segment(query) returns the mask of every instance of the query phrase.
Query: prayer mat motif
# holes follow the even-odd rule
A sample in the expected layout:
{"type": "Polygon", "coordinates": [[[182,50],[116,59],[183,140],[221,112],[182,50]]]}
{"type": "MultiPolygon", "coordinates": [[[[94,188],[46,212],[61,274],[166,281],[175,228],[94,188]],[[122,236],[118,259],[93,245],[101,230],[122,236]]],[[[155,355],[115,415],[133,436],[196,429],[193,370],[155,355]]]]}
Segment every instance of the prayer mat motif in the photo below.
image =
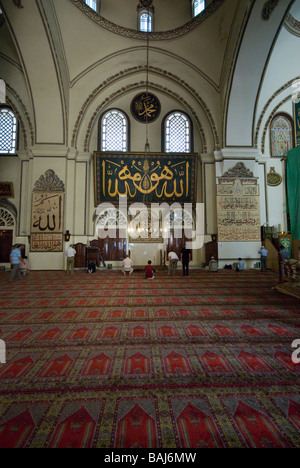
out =
{"type": "Polygon", "coordinates": [[[101,398],[94,401],[87,400],[81,401],[67,402],[64,406],[51,438],[47,444],[47,448],[91,448],[95,446],[96,439],[103,413],[104,402],[101,398]]]}
{"type": "Polygon", "coordinates": [[[158,337],[161,338],[177,338],[179,335],[178,331],[175,324],[173,323],[166,323],[162,325],[157,325],[156,332],[158,337]]]}
{"type": "Polygon", "coordinates": [[[202,366],[207,373],[214,374],[222,374],[233,373],[234,371],[227,359],[224,357],[224,353],[217,349],[213,352],[208,349],[202,350],[197,350],[197,354],[200,362],[202,366]]]}
{"type": "Polygon", "coordinates": [[[24,377],[34,365],[35,363],[34,359],[29,355],[23,357],[7,363],[4,367],[1,366],[0,373],[0,381],[7,380],[11,380],[20,379],[24,377]]]}
{"type": "Polygon", "coordinates": [[[246,335],[251,337],[255,337],[264,336],[265,334],[261,329],[256,326],[245,324],[243,324],[240,329],[246,335]]]}
{"type": "Polygon", "coordinates": [[[222,337],[233,336],[237,334],[229,327],[221,324],[220,324],[213,326],[213,329],[217,336],[222,337]]]}
{"type": "Polygon", "coordinates": [[[252,352],[245,350],[241,350],[237,357],[239,362],[240,362],[245,369],[250,373],[269,373],[274,372],[274,369],[256,352],[252,352]]]}
{"type": "Polygon", "coordinates": [[[242,395],[231,395],[231,397],[226,396],[222,399],[223,405],[228,413],[235,428],[242,439],[245,447],[252,448],[289,448],[292,446],[287,439],[287,436],[283,432],[274,422],[260,403],[256,397],[246,397],[242,395]]]}
{"type": "Polygon", "coordinates": [[[128,333],[128,338],[136,339],[141,338],[149,338],[150,333],[149,330],[149,325],[145,324],[138,324],[134,325],[130,324],[129,326],[128,333]]]}
{"type": "Polygon", "coordinates": [[[149,318],[149,314],[148,310],[139,308],[140,309],[135,310],[131,310],[131,318],[134,319],[145,318],[149,318]]]}
{"type": "Polygon", "coordinates": [[[69,334],[67,338],[69,340],[86,340],[91,335],[91,331],[89,328],[85,327],[78,327],[69,334]]]}
{"type": "Polygon", "coordinates": [[[167,350],[163,349],[161,352],[163,367],[164,372],[166,376],[173,376],[175,375],[188,376],[194,373],[194,370],[189,357],[186,351],[182,349],[178,350],[167,350]]]}
{"type": "Polygon", "coordinates": [[[207,337],[208,335],[207,331],[198,323],[192,323],[188,324],[188,323],[183,325],[184,329],[186,333],[187,337],[191,338],[194,337],[207,337]]]}
{"type": "Polygon", "coordinates": [[[156,309],[158,310],[154,310],[154,316],[157,318],[172,317],[172,314],[170,310],[164,309],[156,309]]]}
{"type": "Polygon", "coordinates": [[[108,315],[108,318],[123,318],[121,319],[125,318],[126,313],[125,311],[120,309],[115,309],[117,310],[111,310],[108,315]]]}
{"type": "Polygon", "coordinates": [[[217,427],[216,420],[210,408],[207,398],[203,397],[186,396],[182,397],[169,397],[169,402],[171,410],[173,424],[177,447],[184,448],[224,448],[225,446],[224,437],[220,429],[217,427]]]}
{"type": "Polygon", "coordinates": [[[118,399],[115,416],[114,427],[111,443],[111,447],[118,448],[158,448],[162,447],[160,429],[158,417],[157,403],[156,398],[150,397],[145,397],[143,398],[123,398],[118,399]]]}
{"type": "Polygon", "coordinates": [[[54,357],[46,363],[39,373],[37,378],[64,378],[69,374],[72,367],[74,364],[75,355],[72,359],[69,355],[65,353],[65,354],[54,357]]]}
{"type": "Polygon", "coordinates": [[[24,341],[29,338],[32,334],[33,333],[31,329],[27,328],[28,329],[23,329],[19,330],[6,338],[6,341],[10,342],[11,341],[15,341],[20,342],[24,341]]]}
{"type": "Polygon", "coordinates": [[[291,372],[294,372],[299,373],[300,371],[300,366],[297,364],[293,363],[293,362],[291,358],[291,353],[290,351],[286,351],[278,350],[278,348],[275,352],[274,357],[284,368],[291,372]]]}
{"type": "Polygon", "coordinates": [[[121,334],[122,329],[122,325],[118,324],[112,324],[110,325],[103,325],[97,337],[97,339],[101,340],[110,339],[119,339],[121,334]]]}
{"type": "Polygon", "coordinates": [[[92,320],[101,319],[103,315],[103,311],[97,310],[92,310],[87,312],[86,312],[84,316],[84,319],[88,320],[90,319],[92,320]]]}
{"type": "Polygon", "coordinates": [[[97,352],[93,352],[92,354],[86,361],[81,372],[81,376],[86,377],[107,377],[111,374],[114,361],[115,357],[115,352],[108,350],[104,352],[99,351],[97,352]]]}
{"type": "Polygon", "coordinates": [[[298,432],[300,431],[300,398],[299,394],[289,394],[277,393],[270,396],[276,406],[283,413],[284,417],[288,419],[298,432]]]}
{"type": "Polygon", "coordinates": [[[36,341],[56,341],[62,333],[62,331],[60,328],[56,327],[54,328],[52,328],[43,332],[39,335],[36,337],[36,341]]]}
{"type": "Polygon", "coordinates": [[[0,420],[0,448],[25,448],[30,445],[30,442],[38,430],[41,423],[49,407],[48,403],[42,402],[37,400],[22,404],[15,404],[10,407],[0,420]]]}
{"type": "Polygon", "coordinates": [[[123,370],[122,374],[125,376],[129,376],[144,377],[153,375],[153,363],[152,352],[148,349],[141,349],[137,350],[135,349],[133,350],[127,350],[124,357],[124,363],[123,370]]]}

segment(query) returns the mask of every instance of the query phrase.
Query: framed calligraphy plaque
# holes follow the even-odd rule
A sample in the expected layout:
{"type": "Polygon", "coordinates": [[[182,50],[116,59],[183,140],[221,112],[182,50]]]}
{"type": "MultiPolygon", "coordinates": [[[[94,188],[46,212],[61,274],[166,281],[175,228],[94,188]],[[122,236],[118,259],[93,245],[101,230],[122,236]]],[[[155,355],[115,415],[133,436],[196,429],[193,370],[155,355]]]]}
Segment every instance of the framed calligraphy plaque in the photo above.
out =
{"type": "Polygon", "coordinates": [[[155,121],[159,117],[161,109],[161,105],[159,100],[155,95],[148,93],[144,92],[137,95],[132,101],[131,106],[131,110],[132,114],[136,120],[142,123],[150,123],[155,121]]]}
{"type": "Polygon", "coordinates": [[[260,200],[258,180],[245,166],[244,163],[237,163],[235,167],[226,172],[223,176],[218,178],[217,193],[217,210],[218,232],[218,239],[220,242],[249,241],[260,241],[261,237],[260,218],[260,200]]]}
{"type": "Polygon", "coordinates": [[[148,205],[152,203],[196,203],[196,195],[197,155],[188,153],[136,153],[94,152],[94,159],[95,183],[95,205],[105,202],[118,203],[120,197],[127,196],[128,202],[140,202],[148,205]]]}
{"type": "Polygon", "coordinates": [[[32,196],[31,236],[31,251],[36,252],[61,252],[63,249],[64,212],[64,187],[62,183],[52,170],[48,170],[35,184],[32,196]]]}

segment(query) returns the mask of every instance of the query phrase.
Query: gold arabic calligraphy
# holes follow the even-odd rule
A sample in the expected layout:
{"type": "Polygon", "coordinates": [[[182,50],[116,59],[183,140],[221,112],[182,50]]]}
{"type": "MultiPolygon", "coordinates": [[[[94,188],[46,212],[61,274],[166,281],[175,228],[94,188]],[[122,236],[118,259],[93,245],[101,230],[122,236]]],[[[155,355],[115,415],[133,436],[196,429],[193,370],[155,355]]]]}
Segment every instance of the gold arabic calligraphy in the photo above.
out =
{"type": "Polygon", "coordinates": [[[140,94],[133,100],[132,105],[132,112],[136,119],[144,123],[150,120],[153,121],[157,118],[160,112],[160,104],[157,98],[150,94],[140,94]]]}
{"type": "Polygon", "coordinates": [[[170,168],[166,164],[162,167],[159,161],[151,164],[156,166],[151,169],[149,163],[146,159],[142,167],[142,162],[133,161],[131,167],[124,163],[123,168],[120,164],[107,160],[103,160],[102,164],[103,182],[103,191],[105,196],[106,184],[106,176],[108,176],[107,186],[108,196],[114,198],[118,196],[128,196],[131,198],[135,198],[138,192],[145,195],[155,192],[157,198],[170,198],[174,197],[181,198],[189,195],[189,172],[190,164],[187,160],[173,165],[169,162],[170,168]],[[120,188],[120,182],[123,182],[123,189],[120,188]]]}

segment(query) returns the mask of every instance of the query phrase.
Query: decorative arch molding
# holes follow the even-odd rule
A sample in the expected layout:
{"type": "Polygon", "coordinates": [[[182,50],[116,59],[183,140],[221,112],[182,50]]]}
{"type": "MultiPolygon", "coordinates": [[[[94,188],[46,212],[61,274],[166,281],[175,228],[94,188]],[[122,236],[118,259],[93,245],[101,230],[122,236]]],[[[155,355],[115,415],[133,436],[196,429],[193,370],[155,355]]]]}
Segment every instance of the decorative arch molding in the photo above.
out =
{"type": "MultiPolygon", "coordinates": [[[[199,15],[184,25],[173,30],[160,32],[155,32],[149,33],[149,39],[153,41],[162,40],[168,40],[180,37],[190,32],[196,28],[210,16],[225,0],[213,0],[211,4],[199,15]]],[[[69,0],[92,20],[104,29],[127,38],[143,40],[147,37],[147,33],[145,33],[120,26],[104,18],[90,8],[81,0],[69,0]]]]}
{"type": "MultiPolygon", "coordinates": [[[[149,52],[165,56],[169,59],[170,58],[177,62],[179,62],[183,64],[185,68],[187,67],[191,69],[198,75],[208,83],[216,92],[220,92],[220,88],[219,84],[215,82],[199,68],[194,64],[182,57],[167,50],[162,49],[157,47],[149,46],[149,52]]],[[[103,58],[99,60],[83,70],[69,82],[71,88],[79,81],[89,73],[94,70],[98,67],[111,60],[115,59],[119,57],[123,57],[123,55],[133,53],[139,51],[147,51],[147,45],[138,46],[132,47],[114,52],[103,58]]],[[[149,66],[149,71],[151,68],[155,71],[154,67],[149,66]]]]}
{"type": "MultiPolygon", "coordinates": [[[[275,92],[268,100],[260,114],[256,127],[254,137],[254,147],[258,149],[258,140],[261,129],[263,119],[272,103],[280,94],[290,88],[291,88],[293,82],[300,79],[300,77],[296,77],[286,83],[275,92]]],[[[264,127],[262,141],[263,142],[261,150],[264,154],[265,143],[266,127],[268,128],[268,126],[280,107],[281,106],[291,99],[292,99],[292,94],[283,99],[273,110],[269,117],[267,122],[264,127]]]]}
{"type": "Polygon", "coordinates": [[[24,145],[24,149],[27,149],[29,145],[34,146],[34,131],[32,123],[30,117],[29,113],[21,98],[14,88],[13,88],[6,82],[6,89],[16,101],[22,113],[22,116],[16,106],[10,98],[9,96],[6,96],[6,101],[12,108],[18,119],[23,136],[24,145]],[[28,128],[28,132],[26,131],[26,127],[28,128]],[[26,120],[26,125],[24,124],[26,120]]]}
{"type": "MultiPolygon", "coordinates": [[[[92,91],[82,106],[74,126],[71,144],[72,147],[77,147],[79,131],[83,123],[84,118],[88,109],[95,100],[97,96],[113,83],[126,76],[146,71],[146,67],[142,66],[137,66],[120,72],[106,80],[92,91]]],[[[220,140],[218,135],[215,121],[209,108],[194,88],[188,85],[185,81],[169,72],[155,67],[150,67],[150,71],[159,76],[167,77],[177,84],[185,89],[197,102],[203,110],[210,124],[214,140],[214,145],[216,150],[220,150],[220,140]]],[[[96,119],[99,114],[107,104],[117,97],[124,93],[129,91],[135,87],[141,87],[145,86],[145,80],[138,83],[133,83],[125,87],[121,87],[117,92],[112,94],[103,101],[97,108],[93,114],[92,118],[89,123],[84,143],[84,151],[88,151],[89,135],[96,119]]],[[[205,135],[197,114],[193,109],[182,97],[165,87],[158,84],[149,83],[153,88],[166,94],[174,98],[190,110],[197,123],[203,143],[203,153],[207,152],[207,144],[205,135]]]]}
{"type": "Polygon", "coordinates": [[[289,13],[286,17],[284,24],[285,27],[287,31],[294,35],[298,37],[300,37],[300,22],[290,14],[289,13]]]}
{"type": "MultiPolygon", "coordinates": [[[[122,88],[116,92],[111,95],[104,101],[98,106],[89,122],[87,129],[85,138],[84,143],[84,151],[87,152],[89,151],[89,142],[92,129],[95,123],[97,117],[108,103],[109,102],[120,96],[125,92],[129,92],[133,89],[137,90],[137,89],[145,87],[145,82],[142,81],[138,83],[133,83],[127,86],[122,88]]],[[[205,134],[196,112],[184,99],[177,94],[166,88],[160,85],[150,82],[149,83],[149,88],[155,90],[160,91],[169,96],[171,96],[186,107],[191,113],[195,119],[203,142],[203,153],[207,153],[207,142],[205,134]]],[[[220,149],[220,145],[215,142],[215,147],[220,149]]]]}

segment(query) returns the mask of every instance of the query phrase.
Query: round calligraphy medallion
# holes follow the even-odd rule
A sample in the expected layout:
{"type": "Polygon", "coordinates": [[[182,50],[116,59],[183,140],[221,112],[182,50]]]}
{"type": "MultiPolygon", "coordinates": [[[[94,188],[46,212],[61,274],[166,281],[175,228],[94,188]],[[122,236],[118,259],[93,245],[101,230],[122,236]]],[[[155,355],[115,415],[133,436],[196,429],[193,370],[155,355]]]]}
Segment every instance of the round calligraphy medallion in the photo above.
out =
{"type": "Polygon", "coordinates": [[[157,97],[152,94],[145,92],[139,94],[132,100],[131,105],[131,112],[136,120],[142,123],[149,123],[153,122],[157,119],[160,114],[161,106],[160,102],[157,97]]]}
{"type": "Polygon", "coordinates": [[[275,172],[276,171],[272,171],[267,174],[267,182],[269,186],[277,186],[281,184],[282,180],[282,179],[281,175],[275,172]]]}

